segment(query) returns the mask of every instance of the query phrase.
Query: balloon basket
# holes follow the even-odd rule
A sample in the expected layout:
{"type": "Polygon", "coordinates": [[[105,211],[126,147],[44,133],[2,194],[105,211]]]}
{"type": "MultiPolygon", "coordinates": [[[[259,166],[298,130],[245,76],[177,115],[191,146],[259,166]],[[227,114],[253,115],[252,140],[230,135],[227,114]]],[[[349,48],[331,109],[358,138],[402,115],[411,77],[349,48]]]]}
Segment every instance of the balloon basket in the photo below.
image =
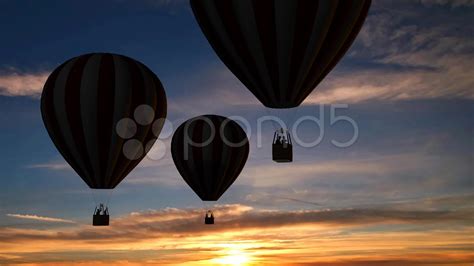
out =
{"type": "Polygon", "coordinates": [[[289,133],[278,130],[274,135],[272,147],[272,160],[278,163],[285,163],[292,162],[293,160],[293,152],[291,137],[289,133]]]}
{"type": "Polygon", "coordinates": [[[93,226],[109,226],[109,215],[93,215],[93,226]]]}
{"type": "Polygon", "coordinates": [[[210,225],[214,224],[214,217],[212,211],[209,210],[206,214],[205,219],[205,223],[206,225],[210,225]]]}
{"type": "Polygon", "coordinates": [[[93,226],[109,226],[109,216],[108,207],[107,207],[103,204],[99,204],[95,209],[93,217],[93,226]]]}

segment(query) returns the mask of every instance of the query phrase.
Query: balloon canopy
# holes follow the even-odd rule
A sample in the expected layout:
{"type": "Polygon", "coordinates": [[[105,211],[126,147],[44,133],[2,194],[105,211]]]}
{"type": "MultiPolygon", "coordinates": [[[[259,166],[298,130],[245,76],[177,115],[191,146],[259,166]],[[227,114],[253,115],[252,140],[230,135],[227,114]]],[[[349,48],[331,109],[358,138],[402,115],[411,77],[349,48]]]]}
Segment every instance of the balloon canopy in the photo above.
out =
{"type": "Polygon", "coordinates": [[[313,90],[335,66],[347,51],[360,30],[367,15],[371,2],[370,0],[206,0],[191,0],[192,10],[204,34],[219,57],[234,74],[267,108],[292,108],[300,105],[313,90]]]}
{"type": "Polygon", "coordinates": [[[217,201],[225,191],[229,188],[239,175],[245,165],[249,152],[249,143],[245,132],[235,121],[221,116],[213,115],[203,115],[191,119],[182,124],[173,135],[171,147],[173,160],[179,172],[185,181],[203,201],[217,201]]]}
{"type": "Polygon", "coordinates": [[[97,189],[111,189],[117,186],[146,155],[146,150],[143,146],[151,147],[162,129],[162,123],[152,123],[152,120],[162,120],[166,117],[167,105],[165,92],[161,83],[157,76],[143,64],[128,57],[116,54],[100,53],[80,55],[69,60],[54,70],[47,80],[44,87],[41,100],[41,110],[44,124],[54,144],[65,159],[89,187],[97,189]],[[125,118],[136,118],[137,112],[143,110],[147,111],[147,123],[137,120],[138,126],[134,124],[133,120],[129,119],[135,127],[133,134],[124,137],[117,134],[117,123],[125,118]],[[128,138],[134,138],[130,141],[136,146],[132,148],[133,158],[124,153],[124,146],[128,138]]]}

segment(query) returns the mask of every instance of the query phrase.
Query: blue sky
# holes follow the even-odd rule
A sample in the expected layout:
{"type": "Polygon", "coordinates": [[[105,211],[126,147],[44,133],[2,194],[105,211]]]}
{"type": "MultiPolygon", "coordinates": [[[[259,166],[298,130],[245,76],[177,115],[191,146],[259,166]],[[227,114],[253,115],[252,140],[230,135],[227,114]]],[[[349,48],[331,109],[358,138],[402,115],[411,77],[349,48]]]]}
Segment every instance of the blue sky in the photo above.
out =
{"type": "MultiPolygon", "coordinates": [[[[141,61],[157,74],[164,86],[168,97],[168,118],[175,128],[188,118],[205,113],[246,117],[252,126],[250,157],[242,174],[219,202],[223,213],[247,213],[249,207],[257,213],[254,223],[256,228],[267,222],[263,211],[285,212],[358,210],[389,211],[419,211],[428,217],[425,224],[409,220],[395,225],[376,222],[380,227],[356,227],[347,229],[348,234],[373,232],[390,233],[425,229],[428,236],[435,238],[436,232],[446,227],[459,228],[459,235],[472,230],[472,215],[462,216],[458,211],[472,211],[473,177],[474,53],[473,24],[474,2],[467,0],[374,1],[364,27],[346,56],[308,98],[298,111],[292,110],[282,113],[285,118],[318,114],[320,104],[324,104],[325,134],[322,143],[313,149],[295,147],[295,163],[278,166],[270,160],[270,140],[273,128],[268,123],[263,129],[263,147],[257,147],[256,120],[260,115],[275,114],[263,108],[258,102],[218,59],[201,32],[186,1],[155,0],[63,1],[16,1],[0,0],[0,148],[0,239],[6,238],[12,229],[41,230],[79,230],[89,224],[94,204],[89,188],[64,162],[50,140],[41,120],[39,99],[45,79],[54,68],[71,57],[90,52],[109,52],[123,54],[141,61]],[[359,138],[355,144],[347,148],[337,148],[329,141],[350,139],[352,128],[345,123],[329,124],[330,104],[348,104],[348,109],[337,111],[354,119],[359,127],[359,138]],[[438,211],[453,212],[454,218],[432,225],[429,216],[438,211]]],[[[110,203],[113,218],[120,217],[122,226],[133,212],[140,217],[157,214],[166,215],[174,211],[191,212],[204,206],[184,182],[173,165],[169,151],[170,136],[160,140],[167,154],[162,160],[144,160],[113,192],[110,203]]],[[[312,124],[305,124],[300,131],[302,139],[315,140],[318,129],[312,124]]],[[[11,251],[0,255],[0,264],[10,262],[7,255],[19,254],[11,251]]],[[[462,254],[467,244],[462,241],[454,249],[455,254],[462,254]]],[[[313,218],[301,217],[303,224],[314,222],[313,218]]],[[[28,263],[34,261],[30,255],[21,258],[28,263]]]]}

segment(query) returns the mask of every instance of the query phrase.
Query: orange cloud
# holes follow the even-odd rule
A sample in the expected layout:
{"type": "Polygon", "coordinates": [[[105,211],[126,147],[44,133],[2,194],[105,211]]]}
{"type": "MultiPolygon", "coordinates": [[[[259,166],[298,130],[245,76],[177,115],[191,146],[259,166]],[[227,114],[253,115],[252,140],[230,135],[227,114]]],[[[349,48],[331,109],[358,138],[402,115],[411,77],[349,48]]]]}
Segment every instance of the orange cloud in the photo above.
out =
{"type": "Polygon", "coordinates": [[[300,265],[317,263],[323,265],[378,265],[383,262],[389,265],[406,262],[402,265],[427,265],[420,262],[442,263],[449,261],[454,265],[461,265],[473,257],[469,234],[473,228],[473,214],[467,208],[455,211],[376,209],[360,209],[284,211],[261,210],[238,204],[215,206],[216,222],[214,226],[203,225],[203,210],[169,208],[132,213],[123,217],[113,218],[111,226],[106,228],[95,228],[88,225],[79,225],[75,227],[50,229],[0,228],[0,264],[61,265],[99,265],[106,263],[116,265],[142,265],[147,264],[170,265],[300,265]]]}

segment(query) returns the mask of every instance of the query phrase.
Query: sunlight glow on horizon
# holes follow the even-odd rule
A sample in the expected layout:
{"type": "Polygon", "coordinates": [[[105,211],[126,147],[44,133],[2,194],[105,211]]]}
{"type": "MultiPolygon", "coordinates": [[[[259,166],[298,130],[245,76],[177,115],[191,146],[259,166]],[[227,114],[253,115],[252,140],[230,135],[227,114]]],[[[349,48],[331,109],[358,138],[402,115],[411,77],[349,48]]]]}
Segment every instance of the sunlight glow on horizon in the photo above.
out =
{"type": "MultiPolygon", "coordinates": [[[[34,239],[46,232],[39,230],[15,231],[16,235],[31,234],[31,239],[20,239],[10,243],[0,243],[0,249],[6,254],[0,254],[0,258],[21,261],[23,257],[40,252],[47,254],[54,254],[71,263],[63,265],[85,265],[86,261],[78,260],[77,254],[82,254],[117,265],[124,261],[134,261],[138,264],[122,263],[126,265],[158,264],[163,265],[231,265],[240,266],[263,265],[291,265],[295,263],[312,263],[316,260],[321,263],[338,265],[339,261],[349,261],[367,259],[375,261],[388,258],[395,260],[409,259],[418,261],[422,260],[437,259],[441,261],[450,260],[468,260],[473,258],[471,251],[459,249],[456,253],[438,250],[440,246],[467,247],[470,239],[465,232],[473,227],[460,227],[459,230],[436,228],[432,231],[418,232],[409,230],[405,231],[394,224],[388,232],[379,232],[364,226],[368,231],[355,234],[351,232],[360,227],[346,226],[326,226],[323,231],[318,224],[290,226],[254,229],[237,229],[176,235],[160,234],[158,231],[156,236],[149,236],[138,242],[133,238],[127,239],[114,238],[112,230],[107,238],[100,238],[92,242],[81,239],[80,234],[101,233],[95,230],[89,230],[69,232],[64,231],[48,232],[46,236],[49,240],[34,239]],[[65,235],[67,239],[53,239],[55,235],[65,235]],[[423,239],[423,247],[421,250],[419,244],[423,239]],[[102,254],[97,256],[92,254],[102,254]]],[[[50,265],[45,257],[39,257],[34,260],[40,265],[50,265]]]]}
{"type": "Polygon", "coordinates": [[[224,255],[218,258],[212,259],[209,262],[216,263],[219,265],[227,265],[240,266],[251,265],[252,259],[251,255],[250,255],[243,250],[237,243],[237,245],[233,244],[235,245],[231,245],[223,250],[222,252],[224,255]]]}

